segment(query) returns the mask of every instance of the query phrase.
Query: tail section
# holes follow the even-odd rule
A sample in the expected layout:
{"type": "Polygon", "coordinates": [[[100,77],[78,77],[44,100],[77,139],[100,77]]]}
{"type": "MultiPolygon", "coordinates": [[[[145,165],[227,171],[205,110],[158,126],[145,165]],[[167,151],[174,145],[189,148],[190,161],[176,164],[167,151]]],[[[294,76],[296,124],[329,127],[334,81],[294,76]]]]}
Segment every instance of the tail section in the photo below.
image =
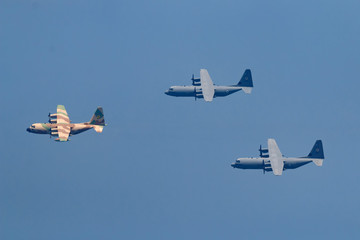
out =
{"type": "Polygon", "coordinates": [[[101,133],[103,130],[104,126],[101,126],[97,125],[93,127],[94,129],[97,133],[101,133]]]}
{"type": "Polygon", "coordinates": [[[237,85],[238,86],[242,87],[243,91],[248,94],[250,94],[252,90],[253,86],[252,76],[251,71],[250,69],[246,69],[241,79],[237,85]]]}
{"type": "Polygon", "coordinates": [[[102,107],[98,107],[91,119],[89,123],[89,124],[94,125],[94,130],[97,132],[102,132],[104,125],[105,127],[105,122],[104,118],[103,109],[102,107]]]}
{"type": "Polygon", "coordinates": [[[321,140],[317,140],[314,145],[311,151],[307,157],[307,158],[311,158],[315,160],[312,161],[318,166],[322,166],[324,158],[324,155],[322,142],[321,140]]]}

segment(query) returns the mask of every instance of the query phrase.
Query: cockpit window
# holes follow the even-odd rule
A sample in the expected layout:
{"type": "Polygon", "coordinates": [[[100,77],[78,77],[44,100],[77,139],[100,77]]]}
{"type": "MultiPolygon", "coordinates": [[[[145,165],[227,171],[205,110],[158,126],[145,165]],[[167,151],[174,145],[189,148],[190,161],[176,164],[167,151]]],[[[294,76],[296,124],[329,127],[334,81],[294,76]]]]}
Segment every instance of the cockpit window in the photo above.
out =
{"type": "Polygon", "coordinates": [[[35,125],[31,125],[31,128],[35,128],[35,125]]]}
{"type": "Polygon", "coordinates": [[[173,91],[173,88],[169,88],[170,91],[173,91]]]}

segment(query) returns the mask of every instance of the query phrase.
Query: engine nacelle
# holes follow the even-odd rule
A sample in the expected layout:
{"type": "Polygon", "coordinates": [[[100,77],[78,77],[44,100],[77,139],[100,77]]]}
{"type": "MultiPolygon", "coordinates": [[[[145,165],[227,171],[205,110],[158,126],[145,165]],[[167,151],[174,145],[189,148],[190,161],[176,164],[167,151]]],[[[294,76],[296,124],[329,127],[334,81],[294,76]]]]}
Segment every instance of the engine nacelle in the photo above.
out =
{"type": "Polygon", "coordinates": [[[197,98],[203,98],[203,94],[201,93],[196,93],[195,96],[197,98]]]}
{"type": "Polygon", "coordinates": [[[272,169],[270,161],[264,161],[264,171],[272,171],[272,169]]]}
{"type": "Polygon", "coordinates": [[[49,123],[56,123],[57,121],[57,119],[49,119],[49,123]]]}
{"type": "Polygon", "coordinates": [[[201,82],[200,79],[193,79],[193,86],[201,86],[201,82]]]}
{"type": "Polygon", "coordinates": [[[58,132],[57,131],[55,132],[51,132],[50,135],[53,136],[58,136],[58,132]]]}
{"type": "Polygon", "coordinates": [[[200,78],[196,79],[195,80],[194,76],[193,74],[191,81],[192,79],[192,85],[195,86],[201,86],[201,82],[200,78]]]}
{"type": "Polygon", "coordinates": [[[56,138],[55,141],[60,142],[65,142],[70,141],[70,139],[64,140],[59,139],[61,138],[56,138]]]}
{"type": "Polygon", "coordinates": [[[47,116],[51,119],[57,118],[57,114],[50,114],[47,116]]]}
{"type": "Polygon", "coordinates": [[[269,156],[269,152],[267,148],[262,148],[260,144],[260,150],[259,148],[260,156],[260,157],[264,158],[268,158],[269,156]]]}

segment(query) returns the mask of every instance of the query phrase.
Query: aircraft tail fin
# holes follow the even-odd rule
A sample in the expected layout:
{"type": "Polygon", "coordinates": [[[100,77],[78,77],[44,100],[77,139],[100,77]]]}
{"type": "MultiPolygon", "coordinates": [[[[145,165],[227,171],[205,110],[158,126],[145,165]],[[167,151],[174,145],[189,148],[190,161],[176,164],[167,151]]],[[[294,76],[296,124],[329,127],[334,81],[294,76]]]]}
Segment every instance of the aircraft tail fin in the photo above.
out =
{"type": "Polygon", "coordinates": [[[311,158],[315,160],[312,161],[318,166],[322,166],[324,158],[324,155],[322,142],[321,140],[317,140],[314,145],[311,151],[307,157],[307,158],[311,158]]]}
{"type": "Polygon", "coordinates": [[[250,69],[246,69],[241,79],[238,83],[237,85],[241,87],[245,93],[250,94],[252,90],[253,86],[252,76],[251,71],[250,69]]]}
{"type": "Polygon", "coordinates": [[[105,122],[104,118],[103,109],[102,107],[98,107],[91,119],[89,123],[89,124],[93,125],[97,125],[97,126],[93,128],[96,130],[96,127],[99,126],[103,127],[104,125],[105,127],[105,122]]]}

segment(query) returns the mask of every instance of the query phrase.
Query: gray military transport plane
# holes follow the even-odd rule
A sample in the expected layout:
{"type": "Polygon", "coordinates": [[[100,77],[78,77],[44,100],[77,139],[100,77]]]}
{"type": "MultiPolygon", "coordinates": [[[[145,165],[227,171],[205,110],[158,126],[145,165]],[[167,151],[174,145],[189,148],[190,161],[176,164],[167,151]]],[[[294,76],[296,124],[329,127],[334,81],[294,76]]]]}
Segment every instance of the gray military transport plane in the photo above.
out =
{"type": "Polygon", "coordinates": [[[48,115],[49,119],[49,123],[34,123],[26,130],[31,133],[42,134],[48,134],[52,137],[57,137],[54,141],[64,142],[69,141],[69,135],[73,135],[78,134],[93,128],[96,132],[101,133],[105,124],[103,111],[102,107],[98,107],[93,116],[89,122],[79,123],[71,123],[68,115],[63,105],[57,105],[57,113],[48,115]]]}
{"type": "Polygon", "coordinates": [[[253,86],[251,71],[250,69],[246,69],[240,81],[236,85],[224,86],[218,86],[214,85],[211,79],[207,70],[202,68],[200,71],[200,78],[196,79],[192,75],[192,86],[172,86],[164,93],[171,96],[180,97],[195,97],[195,101],[198,98],[204,98],[205,101],[210,102],[212,101],[214,97],[223,97],[229,95],[238,91],[243,90],[245,93],[250,94],[252,90],[253,86]]]}
{"type": "Polygon", "coordinates": [[[293,157],[288,158],[283,156],[280,151],[275,140],[276,139],[268,139],[268,149],[262,149],[260,144],[260,158],[238,158],[235,163],[230,165],[235,168],[246,169],[263,169],[263,172],[268,171],[273,171],[274,175],[282,175],[283,170],[290,169],[294,169],[302,166],[311,162],[313,162],[318,166],[322,166],[324,158],[323,146],[321,140],[317,140],[308,156],[295,158],[293,157]]]}

